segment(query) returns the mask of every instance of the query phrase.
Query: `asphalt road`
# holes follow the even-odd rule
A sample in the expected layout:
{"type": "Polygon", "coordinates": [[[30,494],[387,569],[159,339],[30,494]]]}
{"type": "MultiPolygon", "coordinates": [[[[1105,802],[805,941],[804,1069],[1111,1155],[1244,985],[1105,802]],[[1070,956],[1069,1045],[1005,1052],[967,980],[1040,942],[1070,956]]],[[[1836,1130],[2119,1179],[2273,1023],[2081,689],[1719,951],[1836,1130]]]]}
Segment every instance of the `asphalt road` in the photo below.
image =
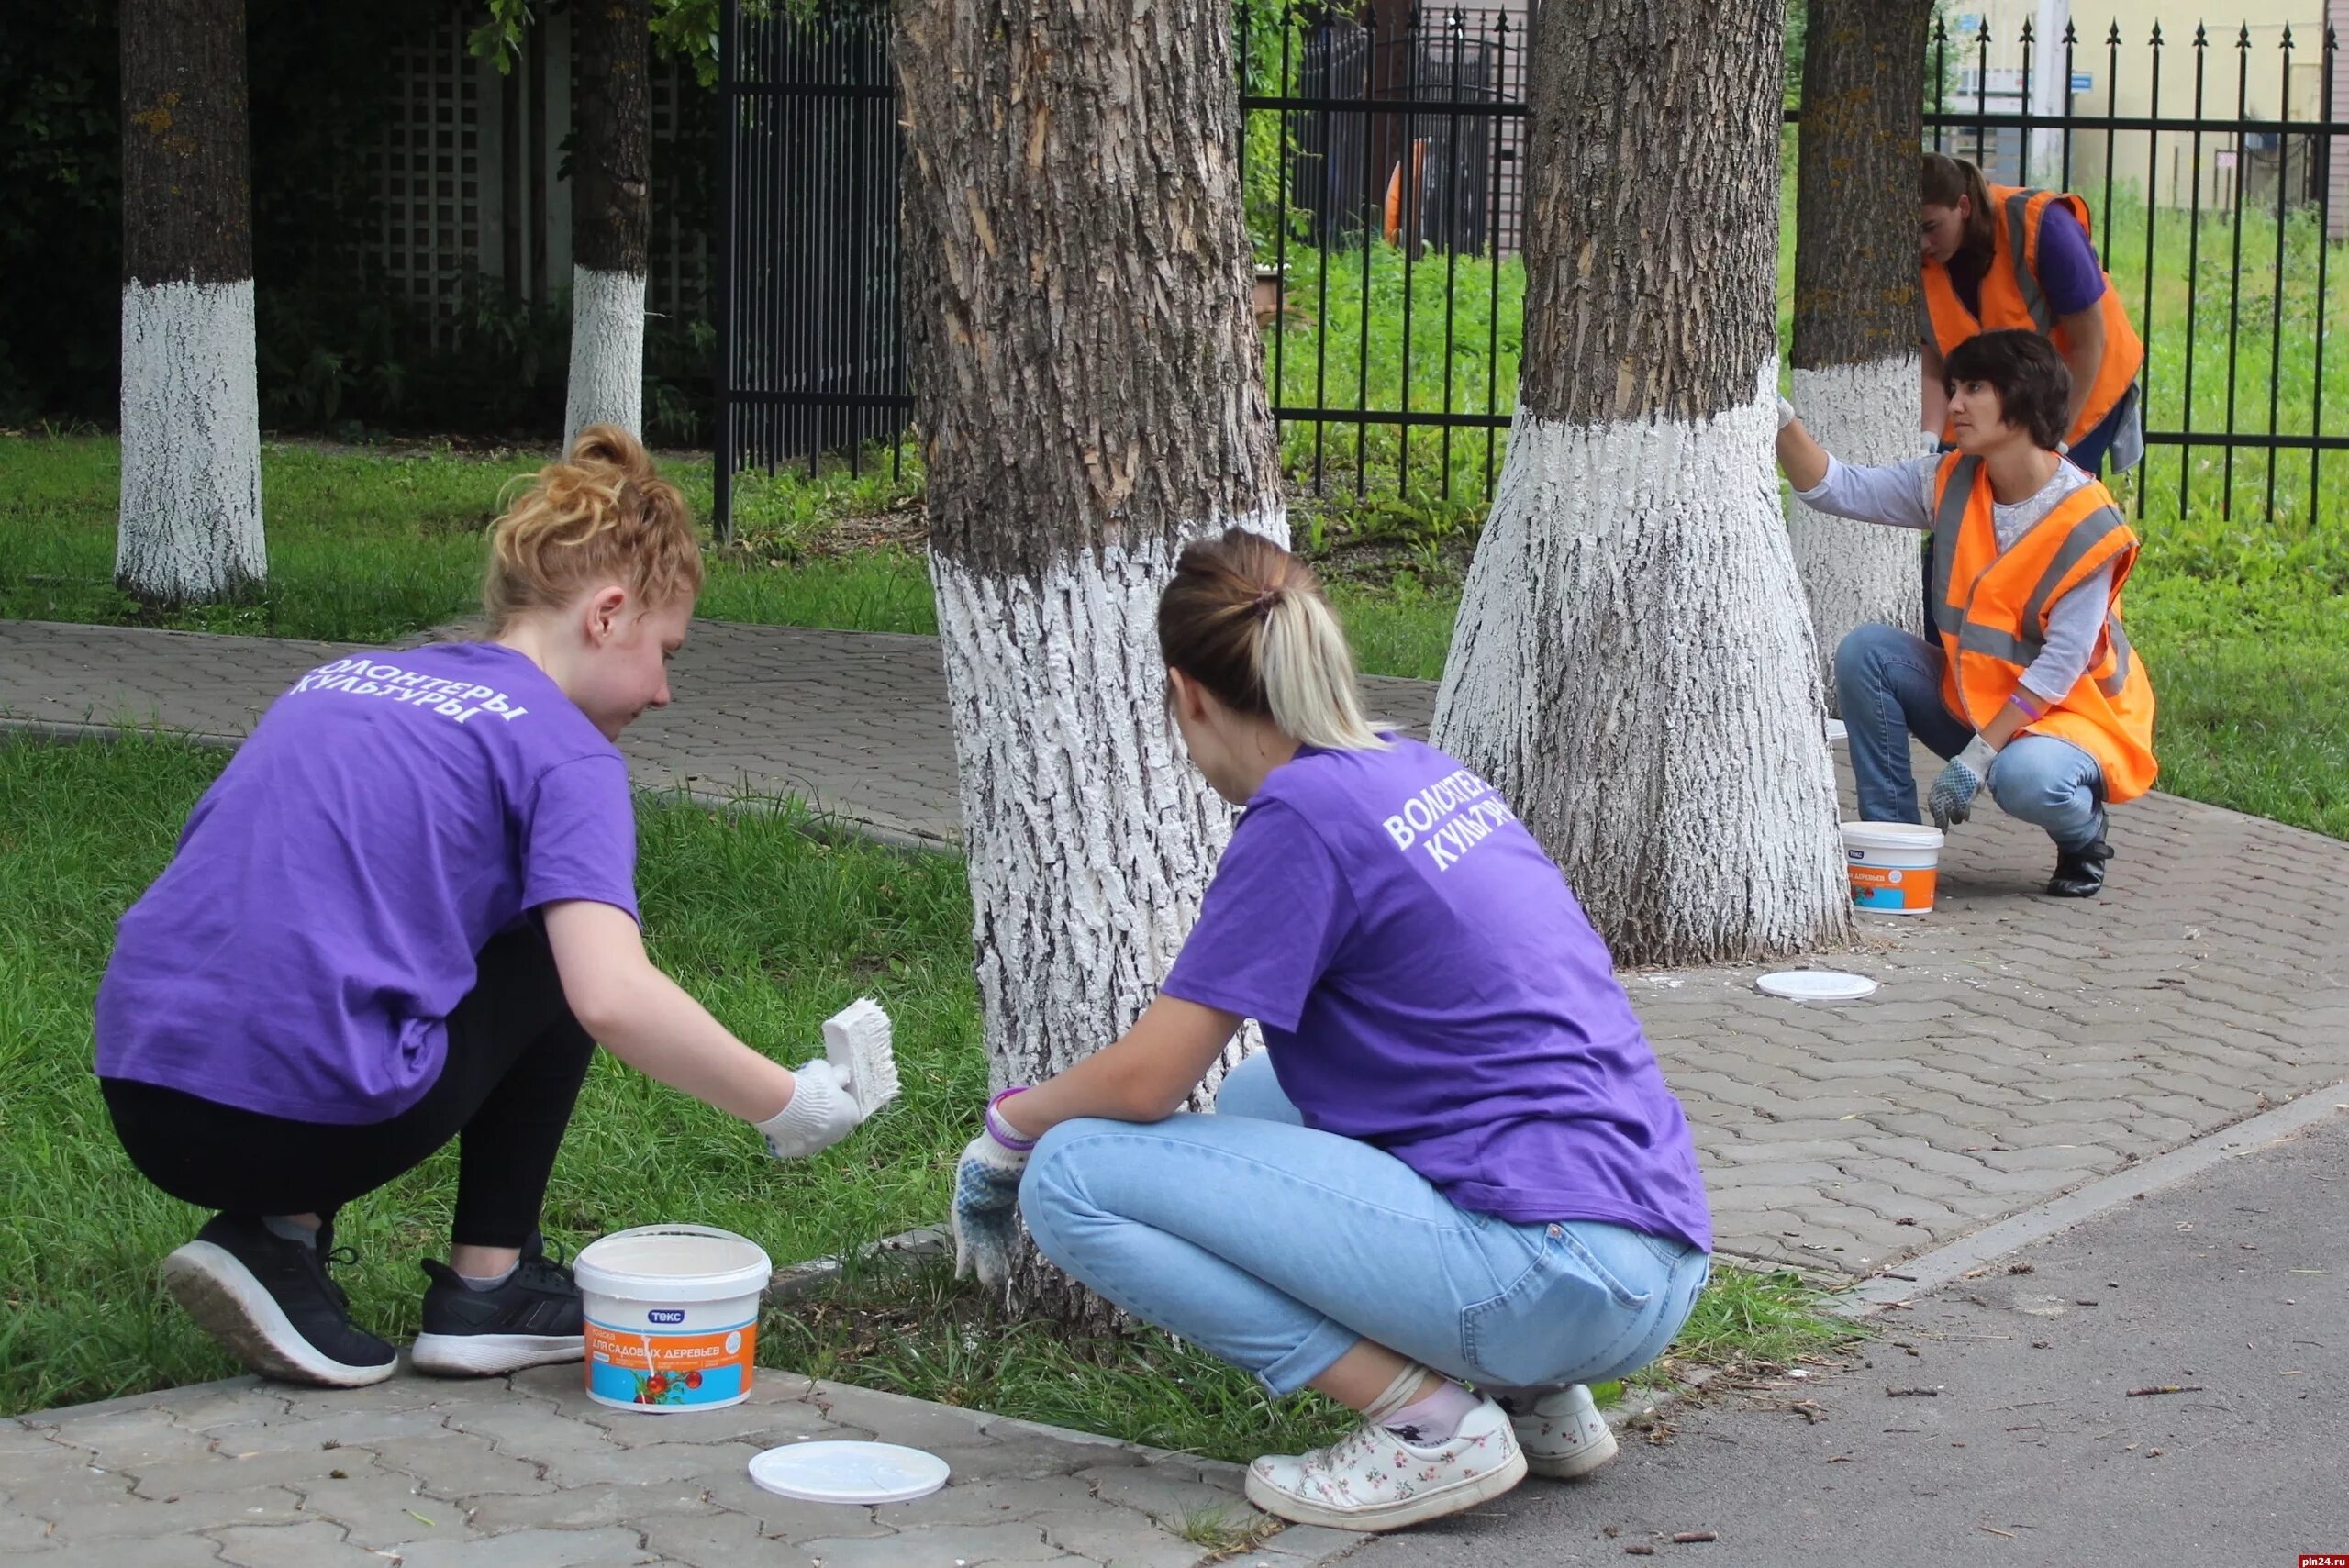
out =
{"type": "Polygon", "coordinates": [[[2295,1568],[2301,1553],[2349,1553],[2349,1115],[2334,1114],[2304,1131],[2009,1255],[1973,1278],[1877,1317],[1849,1364],[1752,1393],[1731,1392],[1679,1417],[1664,1444],[1627,1443],[1622,1459],[1582,1483],[1529,1482],[1485,1511],[1375,1540],[1345,1559],[1347,1568],[1528,1568],[1652,1561],[1698,1568],[1909,1568],[1913,1565],[2179,1563],[2211,1568],[2295,1568]],[[1709,1530],[1711,1542],[1674,1544],[1674,1533],[1709,1530]],[[2191,1391],[2132,1396],[2131,1391],[2168,1385],[2191,1391]]]}

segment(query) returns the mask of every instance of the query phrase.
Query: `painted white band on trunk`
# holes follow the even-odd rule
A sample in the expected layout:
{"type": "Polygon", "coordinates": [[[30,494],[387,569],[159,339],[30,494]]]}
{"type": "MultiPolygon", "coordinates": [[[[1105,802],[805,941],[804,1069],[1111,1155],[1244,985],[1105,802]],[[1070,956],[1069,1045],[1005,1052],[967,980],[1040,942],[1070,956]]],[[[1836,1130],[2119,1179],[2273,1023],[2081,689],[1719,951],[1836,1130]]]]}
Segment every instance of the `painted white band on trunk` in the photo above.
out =
{"type": "MultiPolygon", "coordinates": [[[[1166,682],[1156,637],[1156,606],[1180,550],[1155,543],[1136,549],[1108,544],[1031,576],[985,576],[935,552],[930,558],[961,787],[963,829],[974,904],[976,966],[995,1084],[1036,1082],[1111,1042],[1147,1006],[1191,927],[1233,816],[1187,761],[1164,704],[1166,682]]],[[[1286,515],[1277,508],[1236,521],[1286,545],[1286,515]]],[[[1186,538],[1213,537],[1229,525],[1221,519],[1186,531],[1186,538]]]]}
{"type": "Polygon", "coordinates": [[[565,423],[565,451],[582,428],[599,423],[617,424],[641,437],[645,278],[641,273],[597,271],[574,265],[573,286],[573,321],[565,423]]]}
{"type": "Polygon", "coordinates": [[[261,582],[266,576],[260,478],[253,283],[248,279],[226,283],[129,284],[122,294],[121,482],[117,580],[140,595],[171,602],[217,600],[261,582]]]}
{"type": "Polygon", "coordinates": [[[1813,645],[1778,505],[1772,453],[1776,424],[1776,363],[1765,365],[1752,402],[1705,421],[1655,419],[1592,427],[1518,414],[1493,507],[1471,570],[1436,709],[1436,741],[1497,785],[1560,864],[1621,962],[1697,962],[1792,951],[1849,930],[1849,904],[1813,645]]]}
{"type": "MultiPolygon", "coordinates": [[[[1878,621],[1921,630],[1921,598],[1919,536],[1911,530],[1857,522],[1813,511],[1797,501],[1789,510],[1788,528],[1796,564],[1809,607],[1829,703],[1833,706],[1832,663],[1836,649],[1855,627],[1878,621]]],[[[1904,461],[1921,453],[1920,359],[1914,353],[1863,364],[1792,371],[1792,401],[1805,426],[1821,446],[1845,462],[1870,466],[1904,461]]]]}

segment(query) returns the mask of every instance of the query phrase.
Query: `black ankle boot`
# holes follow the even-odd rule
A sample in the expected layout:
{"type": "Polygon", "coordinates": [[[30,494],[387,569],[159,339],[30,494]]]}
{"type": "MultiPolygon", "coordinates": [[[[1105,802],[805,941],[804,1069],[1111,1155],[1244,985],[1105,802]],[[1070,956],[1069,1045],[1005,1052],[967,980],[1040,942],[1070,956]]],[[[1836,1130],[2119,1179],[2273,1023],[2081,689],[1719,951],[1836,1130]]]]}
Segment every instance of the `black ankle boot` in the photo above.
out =
{"type": "Polygon", "coordinates": [[[2082,898],[2097,896],[2104,884],[2106,864],[2114,853],[2104,838],[2099,836],[2077,850],[2059,850],[2055,870],[2045,890],[2052,896],[2082,898]]]}

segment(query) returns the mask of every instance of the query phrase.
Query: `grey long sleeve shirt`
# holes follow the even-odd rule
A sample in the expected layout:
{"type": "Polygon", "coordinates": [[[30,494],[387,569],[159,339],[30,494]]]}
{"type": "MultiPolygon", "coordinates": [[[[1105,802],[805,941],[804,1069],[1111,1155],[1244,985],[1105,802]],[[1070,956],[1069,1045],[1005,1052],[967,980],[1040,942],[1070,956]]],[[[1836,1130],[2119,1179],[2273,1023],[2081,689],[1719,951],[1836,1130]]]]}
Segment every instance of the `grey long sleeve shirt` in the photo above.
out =
{"type": "MultiPolygon", "coordinates": [[[[1931,529],[1939,455],[1927,455],[1892,464],[1862,467],[1846,464],[1830,454],[1826,476],[1816,488],[1797,493],[1798,499],[1818,511],[1854,520],[1921,531],[1931,529]]],[[[2056,600],[2049,609],[2043,649],[2021,676],[2022,684],[2051,704],[2067,695],[2088,668],[2110,602],[2114,567],[2110,563],[2056,600]]],[[[2047,484],[2020,502],[1993,505],[1994,528],[1999,550],[2008,550],[2067,496],[2092,481],[2070,462],[2060,462],[2047,484]]]]}

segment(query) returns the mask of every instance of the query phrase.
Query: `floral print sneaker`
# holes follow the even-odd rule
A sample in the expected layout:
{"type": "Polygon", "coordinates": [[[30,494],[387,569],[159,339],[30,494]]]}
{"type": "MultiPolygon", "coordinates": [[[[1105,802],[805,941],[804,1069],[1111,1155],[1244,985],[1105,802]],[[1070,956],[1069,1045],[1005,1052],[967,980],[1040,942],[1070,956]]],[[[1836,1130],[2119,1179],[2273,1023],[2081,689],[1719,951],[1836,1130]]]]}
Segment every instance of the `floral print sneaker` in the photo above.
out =
{"type": "Polygon", "coordinates": [[[1618,1440],[1596,1406],[1588,1387],[1575,1384],[1523,1404],[1511,1400],[1511,1426],[1532,1474],[1554,1478],[1571,1478],[1587,1474],[1618,1455],[1618,1440]]]}
{"type": "Polygon", "coordinates": [[[1297,1456],[1264,1456],[1253,1462],[1245,1479],[1245,1494],[1254,1507],[1293,1522],[1358,1531],[1391,1529],[1462,1511],[1511,1490],[1529,1469],[1506,1411],[1486,1398],[1463,1421],[1452,1440],[1424,1446],[1409,1442],[1377,1423],[1367,1423],[1340,1443],[1297,1456]]]}

